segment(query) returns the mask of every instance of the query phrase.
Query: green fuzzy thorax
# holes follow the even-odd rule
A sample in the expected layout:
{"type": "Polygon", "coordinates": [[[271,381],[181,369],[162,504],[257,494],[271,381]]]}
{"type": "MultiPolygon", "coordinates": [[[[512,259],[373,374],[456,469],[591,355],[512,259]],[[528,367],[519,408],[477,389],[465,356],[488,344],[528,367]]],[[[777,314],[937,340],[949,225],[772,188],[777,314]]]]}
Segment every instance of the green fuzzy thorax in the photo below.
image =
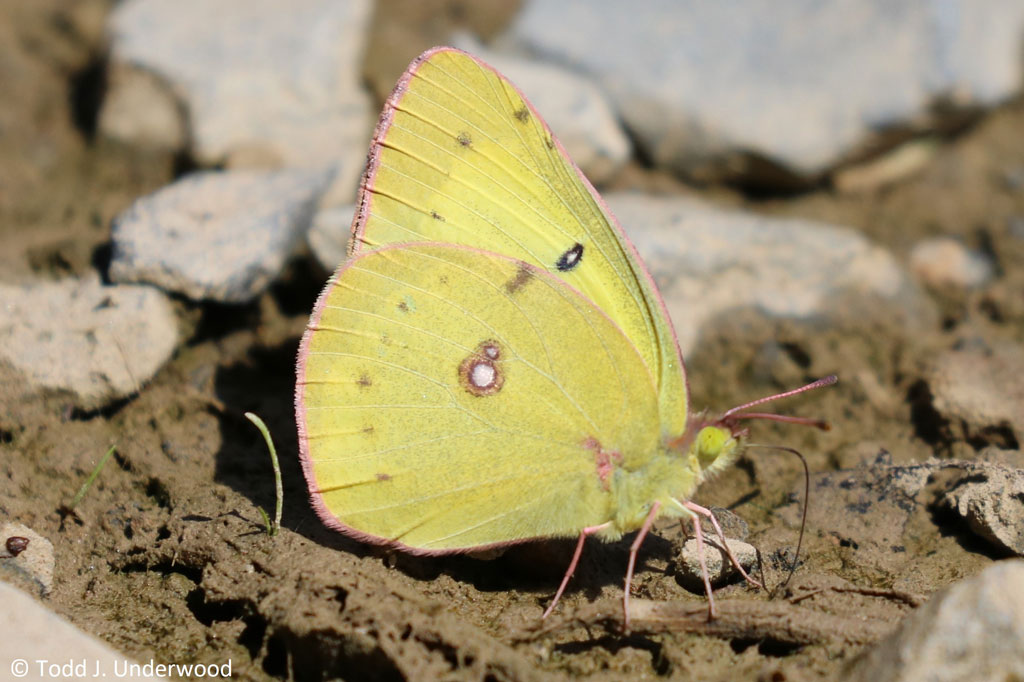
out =
{"type": "Polygon", "coordinates": [[[701,483],[724,469],[734,461],[742,449],[741,439],[724,426],[711,425],[703,427],[692,441],[685,456],[675,449],[664,448],[643,467],[633,471],[617,469],[613,477],[612,487],[616,503],[611,527],[599,534],[603,539],[612,540],[640,527],[655,502],[661,502],[660,516],[677,517],[688,516],[689,512],[676,504],[689,500],[701,483]]]}

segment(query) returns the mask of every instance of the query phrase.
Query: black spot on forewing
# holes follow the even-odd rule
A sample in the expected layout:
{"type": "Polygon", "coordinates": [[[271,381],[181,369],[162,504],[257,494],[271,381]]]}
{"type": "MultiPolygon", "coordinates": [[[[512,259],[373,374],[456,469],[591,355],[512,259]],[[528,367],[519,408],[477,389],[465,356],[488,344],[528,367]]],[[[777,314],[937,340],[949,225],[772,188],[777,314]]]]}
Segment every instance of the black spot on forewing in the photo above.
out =
{"type": "Polygon", "coordinates": [[[445,222],[445,218],[442,215],[435,211],[431,211],[431,216],[433,219],[441,222],[445,222]]]}
{"type": "Polygon", "coordinates": [[[524,106],[514,112],[515,119],[521,123],[525,123],[529,120],[530,116],[528,109],[524,106]]]}
{"type": "Polygon", "coordinates": [[[468,132],[463,131],[458,134],[456,139],[461,146],[467,148],[472,145],[472,140],[468,132]]]}
{"type": "Polygon", "coordinates": [[[355,383],[360,387],[361,390],[365,390],[373,385],[372,379],[369,374],[364,372],[359,377],[355,383]]]}
{"type": "Polygon", "coordinates": [[[555,265],[558,270],[563,272],[570,271],[578,266],[582,259],[584,248],[581,243],[576,243],[560,256],[555,265]]]}

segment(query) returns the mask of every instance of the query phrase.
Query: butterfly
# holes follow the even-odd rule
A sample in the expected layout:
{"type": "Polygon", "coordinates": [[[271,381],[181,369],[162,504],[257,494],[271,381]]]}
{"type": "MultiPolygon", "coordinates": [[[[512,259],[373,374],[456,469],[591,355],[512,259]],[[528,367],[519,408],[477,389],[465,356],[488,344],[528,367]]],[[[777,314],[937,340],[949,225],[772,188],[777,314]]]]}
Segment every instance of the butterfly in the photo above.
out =
{"type": "MultiPolygon", "coordinates": [[[[326,525],[357,539],[422,555],[475,552],[540,538],[578,537],[575,554],[545,617],[562,596],[589,536],[610,542],[638,529],[626,571],[624,609],[628,628],[630,585],[639,546],[658,517],[691,519],[702,551],[702,517],[718,527],[711,512],[689,500],[701,482],[728,466],[741,452],[746,431],[738,425],[747,407],[834,381],[834,376],[790,392],[744,405],[711,420],[689,414],[685,372],[673,328],[654,282],[612,214],[522,93],[498,72],[466,52],[444,47],[431,49],[413,61],[389,97],[374,134],[360,191],[348,256],[319,296],[299,349],[295,400],[301,460],[315,510],[326,525]]],[[[714,604],[705,569],[710,615],[714,604]]]]}

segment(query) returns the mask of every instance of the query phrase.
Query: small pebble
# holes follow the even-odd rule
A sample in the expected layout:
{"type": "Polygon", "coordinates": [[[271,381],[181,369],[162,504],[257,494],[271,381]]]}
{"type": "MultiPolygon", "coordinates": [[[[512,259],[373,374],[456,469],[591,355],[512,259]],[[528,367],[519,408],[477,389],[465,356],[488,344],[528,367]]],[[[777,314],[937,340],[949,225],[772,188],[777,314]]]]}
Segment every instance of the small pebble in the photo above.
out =
{"type": "Polygon", "coordinates": [[[990,259],[978,252],[970,250],[956,240],[948,237],[940,237],[925,240],[915,245],[910,254],[909,260],[911,272],[926,285],[937,288],[945,286],[952,286],[964,289],[970,289],[982,286],[991,280],[994,275],[994,268],[990,259]]]}
{"type": "Polygon", "coordinates": [[[8,553],[11,557],[15,557],[22,553],[29,545],[29,539],[23,536],[11,536],[6,539],[5,546],[8,553]]]}
{"type": "Polygon", "coordinates": [[[52,591],[55,559],[53,545],[49,540],[23,524],[10,522],[0,525],[0,538],[5,538],[4,547],[7,555],[0,554],[0,574],[5,580],[22,585],[24,590],[30,587],[44,597],[52,591]]]}
{"type": "MultiPolygon", "coordinates": [[[[704,592],[704,586],[696,538],[689,538],[676,555],[674,563],[678,580],[686,588],[695,592],[704,592]]],[[[711,585],[717,587],[739,575],[726,553],[716,546],[721,540],[716,538],[705,538],[704,557],[711,585]]],[[[757,561],[756,548],[742,541],[727,538],[728,545],[744,570],[750,573],[757,561]]]]}
{"type": "Polygon", "coordinates": [[[833,184],[840,193],[860,193],[872,191],[906,180],[926,168],[936,154],[939,148],[937,141],[929,139],[921,139],[908,142],[877,157],[856,165],[841,169],[833,176],[833,184]]]}

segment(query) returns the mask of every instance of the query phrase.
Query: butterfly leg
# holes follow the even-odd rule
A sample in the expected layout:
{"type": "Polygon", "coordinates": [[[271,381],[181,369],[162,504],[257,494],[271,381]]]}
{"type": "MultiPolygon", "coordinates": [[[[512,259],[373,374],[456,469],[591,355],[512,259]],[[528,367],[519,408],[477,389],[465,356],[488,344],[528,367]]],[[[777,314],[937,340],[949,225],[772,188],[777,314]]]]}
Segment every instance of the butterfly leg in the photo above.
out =
{"type": "MultiPolygon", "coordinates": [[[[697,545],[698,561],[701,569],[701,573],[708,600],[708,621],[713,620],[716,616],[712,590],[705,560],[703,532],[699,516],[693,514],[692,519],[697,545]]],[[[683,506],[690,510],[690,502],[685,502],[683,506]]]]}
{"type": "Polygon", "coordinates": [[[661,502],[654,502],[637,535],[630,548],[629,558],[625,580],[623,601],[624,615],[624,631],[628,632],[629,626],[629,606],[631,583],[634,571],[636,558],[639,548],[644,540],[660,510],[661,506],[661,502]]]}
{"type": "Polygon", "coordinates": [[[611,525],[611,521],[596,526],[586,527],[581,531],[573,557],[560,585],[551,603],[542,615],[542,619],[546,618],[553,610],[557,604],[576,568],[581,555],[584,543],[587,537],[611,525]]]}
{"type": "MultiPolygon", "coordinates": [[[[724,534],[719,523],[711,510],[689,501],[683,503],[686,508],[692,511],[705,516],[709,518],[717,534],[728,557],[733,565],[748,583],[760,589],[764,589],[763,585],[755,579],[752,578],[743,568],[729,547],[724,534]]],[[[694,522],[696,528],[697,526],[697,521],[695,517],[694,522]]]]}

